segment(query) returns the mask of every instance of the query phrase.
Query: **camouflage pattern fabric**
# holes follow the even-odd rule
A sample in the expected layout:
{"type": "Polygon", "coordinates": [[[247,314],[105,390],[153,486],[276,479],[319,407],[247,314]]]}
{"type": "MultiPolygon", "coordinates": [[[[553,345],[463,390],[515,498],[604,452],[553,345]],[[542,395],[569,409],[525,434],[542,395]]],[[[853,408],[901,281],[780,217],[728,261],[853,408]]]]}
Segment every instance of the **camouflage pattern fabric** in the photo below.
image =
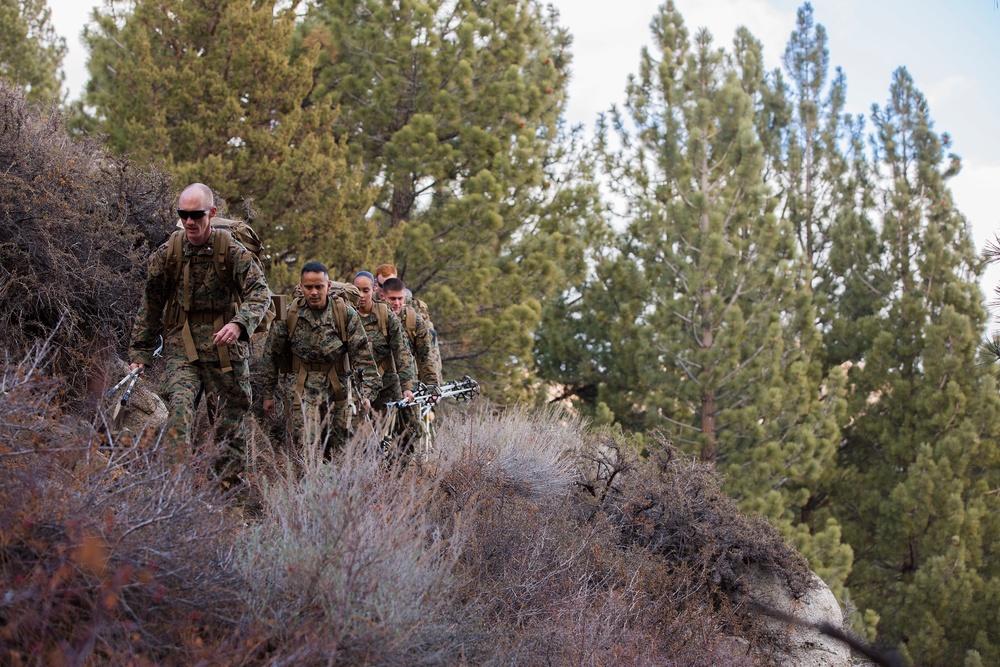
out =
{"type": "MultiPolygon", "coordinates": [[[[430,317],[428,306],[424,301],[408,296],[405,301],[406,307],[412,307],[419,313],[424,320],[428,329],[431,352],[430,358],[437,376],[440,381],[443,377],[442,372],[442,363],[437,334],[433,323],[430,317]]],[[[423,379],[422,372],[420,380],[426,384],[438,384],[441,382],[435,383],[431,383],[423,379]]]]}
{"type": "Polygon", "coordinates": [[[435,363],[435,347],[427,322],[413,306],[405,305],[400,315],[400,320],[405,323],[410,322],[410,317],[414,318],[415,323],[412,330],[404,325],[411,351],[414,357],[420,382],[429,385],[441,385],[439,370],[435,363]]]}
{"type": "MultiPolygon", "coordinates": [[[[310,364],[342,364],[342,355],[346,352],[354,370],[361,375],[360,397],[374,401],[382,385],[360,316],[356,310],[347,305],[347,342],[346,349],[337,325],[334,309],[329,298],[326,307],[320,311],[304,306],[298,311],[298,320],[289,341],[287,321],[276,321],[272,326],[264,358],[263,373],[263,389],[265,397],[273,395],[278,384],[280,362],[288,354],[293,354],[310,364]]],[[[346,401],[337,402],[326,371],[307,371],[302,393],[296,396],[294,391],[289,392],[286,402],[290,407],[290,428],[294,441],[300,446],[322,442],[327,455],[345,445],[348,435],[348,419],[350,407],[346,401]]],[[[340,376],[341,384],[346,388],[348,380],[347,376],[340,376]]]]}
{"type": "MultiPolygon", "coordinates": [[[[403,326],[399,319],[384,302],[376,302],[368,315],[361,315],[364,327],[372,347],[375,360],[386,371],[382,377],[382,388],[372,405],[374,409],[385,414],[386,404],[400,400],[404,390],[413,390],[413,383],[416,377],[416,369],[403,326]],[[379,322],[379,312],[384,309],[388,316],[386,324],[386,336],[382,335],[379,322]],[[394,359],[398,373],[393,373],[390,358],[394,359]]],[[[402,428],[391,434],[393,437],[402,435],[404,452],[408,445],[416,431],[414,426],[419,423],[419,417],[414,408],[401,409],[402,428]]]]}
{"type": "Polygon", "coordinates": [[[416,377],[416,367],[406,339],[405,332],[399,319],[384,303],[376,302],[368,315],[360,314],[363,325],[371,345],[372,353],[377,365],[387,370],[382,377],[383,388],[379,395],[380,401],[384,394],[395,396],[387,401],[400,400],[403,391],[413,391],[413,383],[416,377]],[[386,335],[382,335],[379,320],[380,305],[387,314],[386,335]],[[392,373],[392,365],[390,358],[395,362],[396,373],[392,373]]]}
{"type": "Polygon", "coordinates": [[[229,348],[233,371],[223,374],[220,367],[218,351],[213,342],[215,328],[212,322],[192,322],[190,328],[199,359],[193,362],[188,361],[179,325],[163,331],[163,311],[169,301],[176,299],[181,286],[175,286],[166,266],[167,244],[163,245],[151,254],[143,300],[132,330],[129,358],[131,363],[150,364],[161,333],[164,337],[164,393],[169,406],[168,431],[176,443],[190,445],[196,398],[201,388],[218,402],[220,413],[216,422],[216,438],[228,440],[230,448],[229,460],[222,463],[234,470],[242,469],[245,444],[242,421],[251,403],[248,364],[250,334],[257,328],[269,305],[269,290],[262,271],[250,252],[237,242],[230,243],[228,263],[232,268],[231,283],[221,281],[212,262],[213,244],[218,233],[213,230],[207,243],[195,247],[184,238],[183,249],[185,260],[190,260],[191,311],[224,313],[230,308],[233,290],[242,298],[242,306],[229,321],[240,325],[240,340],[229,348]]]}

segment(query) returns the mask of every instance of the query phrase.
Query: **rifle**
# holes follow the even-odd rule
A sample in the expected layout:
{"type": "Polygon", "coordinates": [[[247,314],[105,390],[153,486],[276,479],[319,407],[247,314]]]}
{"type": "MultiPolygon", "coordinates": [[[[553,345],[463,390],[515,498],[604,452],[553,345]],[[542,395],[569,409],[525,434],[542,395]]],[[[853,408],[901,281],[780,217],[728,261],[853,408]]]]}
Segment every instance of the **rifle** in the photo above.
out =
{"type": "Polygon", "coordinates": [[[387,407],[395,409],[417,406],[420,421],[423,431],[420,437],[424,440],[424,457],[428,456],[433,448],[433,429],[431,425],[431,417],[435,407],[442,398],[452,398],[459,401],[472,401],[479,392],[479,384],[467,375],[460,380],[451,381],[438,386],[418,384],[412,401],[403,400],[386,403],[387,407]]]}

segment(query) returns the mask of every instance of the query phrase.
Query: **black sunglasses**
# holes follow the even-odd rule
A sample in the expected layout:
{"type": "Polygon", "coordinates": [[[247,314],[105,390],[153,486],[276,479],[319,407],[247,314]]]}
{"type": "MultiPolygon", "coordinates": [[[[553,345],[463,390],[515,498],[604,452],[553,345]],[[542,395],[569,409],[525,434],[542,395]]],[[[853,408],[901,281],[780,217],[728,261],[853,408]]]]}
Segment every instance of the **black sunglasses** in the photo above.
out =
{"type": "Polygon", "coordinates": [[[183,220],[190,218],[194,220],[198,220],[205,216],[208,212],[208,210],[194,210],[190,211],[181,209],[177,209],[177,213],[179,217],[183,220]]]}

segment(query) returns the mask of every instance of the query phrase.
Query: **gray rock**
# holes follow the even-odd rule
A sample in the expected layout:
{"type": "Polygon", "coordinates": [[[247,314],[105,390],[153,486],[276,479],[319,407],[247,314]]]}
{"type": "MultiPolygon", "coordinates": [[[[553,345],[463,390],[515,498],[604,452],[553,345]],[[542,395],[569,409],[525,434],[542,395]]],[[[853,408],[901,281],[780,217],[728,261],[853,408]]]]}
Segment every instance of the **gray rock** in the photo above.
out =
{"type": "Polygon", "coordinates": [[[814,629],[815,624],[827,623],[838,629],[843,628],[843,613],[835,597],[826,584],[813,573],[811,582],[805,594],[798,598],[793,595],[779,574],[758,571],[751,576],[750,587],[753,597],[762,603],[778,611],[798,619],[803,625],[769,617],[766,622],[774,631],[785,633],[789,640],[790,652],[780,663],[789,667],[850,667],[852,663],[850,648],[845,644],[814,629]]]}

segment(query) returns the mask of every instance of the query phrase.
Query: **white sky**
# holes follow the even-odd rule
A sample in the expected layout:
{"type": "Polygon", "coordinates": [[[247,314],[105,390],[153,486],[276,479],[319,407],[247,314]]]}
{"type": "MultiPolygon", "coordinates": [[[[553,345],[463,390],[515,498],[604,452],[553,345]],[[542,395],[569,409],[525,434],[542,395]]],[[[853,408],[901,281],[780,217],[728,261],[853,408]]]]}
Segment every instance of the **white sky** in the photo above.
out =
{"type": "MultiPolygon", "coordinates": [[[[843,67],[848,83],[847,108],[852,113],[868,114],[873,103],[885,105],[893,70],[906,65],[918,88],[928,97],[936,131],[951,134],[953,150],[963,157],[963,171],[950,183],[957,205],[970,221],[977,249],[1000,232],[1000,208],[997,204],[1000,178],[1000,124],[992,119],[992,112],[1000,108],[1000,14],[992,0],[813,0],[814,18],[827,29],[831,68],[843,67]]],[[[560,11],[561,21],[574,36],[572,75],[569,88],[568,121],[592,127],[597,115],[614,103],[621,103],[628,73],[636,72],[641,46],[650,43],[649,24],[662,0],[546,0],[560,11]]],[[[767,68],[776,69],[795,21],[799,0],[675,0],[690,32],[706,26],[719,44],[728,47],[738,25],[746,25],[763,44],[767,68]]],[[[79,36],[96,2],[89,0],[48,0],[56,30],[66,38],[69,51],[64,65],[71,99],[78,98],[86,82],[86,53],[79,36]]],[[[1000,266],[992,266],[983,280],[984,289],[992,300],[993,290],[1000,282],[1000,266]]]]}

